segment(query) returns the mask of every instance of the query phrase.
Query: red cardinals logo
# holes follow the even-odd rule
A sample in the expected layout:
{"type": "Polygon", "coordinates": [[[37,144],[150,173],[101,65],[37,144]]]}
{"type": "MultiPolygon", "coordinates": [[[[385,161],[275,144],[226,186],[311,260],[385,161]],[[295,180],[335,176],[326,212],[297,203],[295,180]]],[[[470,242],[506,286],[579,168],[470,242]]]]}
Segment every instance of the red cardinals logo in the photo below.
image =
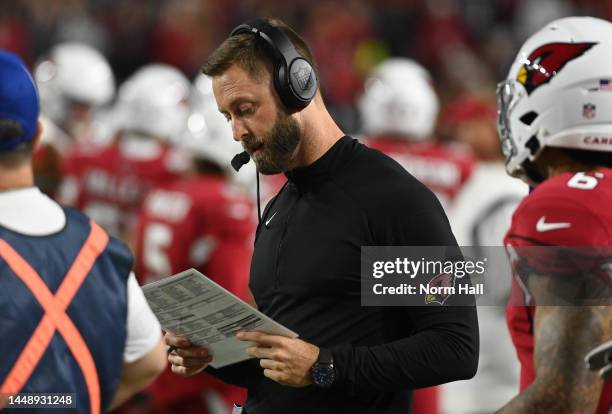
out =
{"type": "Polygon", "coordinates": [[[568,62],[582,55],[597,43],[549,43],[538,48],[529,55],[522,65],[516,78],[516,80],[525,86],[528,94],[531,94],[534,90],[550,81],[568,62]]]}
{"type": "Polygon", "coordinates": [[[443,305],[448,298],[455,292],[455,278],[453,274],[447,273],[436,275],[428,283],[428,293],[425,297],[425,304],[436,303],[443,305]]]}

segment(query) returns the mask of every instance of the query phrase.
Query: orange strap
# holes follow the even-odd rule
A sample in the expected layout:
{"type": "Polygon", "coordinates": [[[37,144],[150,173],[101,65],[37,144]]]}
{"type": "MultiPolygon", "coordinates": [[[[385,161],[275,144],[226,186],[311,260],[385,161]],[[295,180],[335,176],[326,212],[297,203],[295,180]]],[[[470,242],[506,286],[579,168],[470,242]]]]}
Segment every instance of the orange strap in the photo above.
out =
{"type": "MultiPolygon", "coordinates": [[[[88,347],[77,328],[65,312],[96,260],[108,243],[108,235],[94,222],[90,220],[91,228],[90,234],[54,296],[40,276],[8,243],[0,238],[0,255],[28,288],[43,308],[45,312],[37,327],[10,371],[0,389],[1,394],[18,394],[26,383],[42,357],[57,329],[63,338],[79,366],[83,374],[87,386],[92,414],[99,414],[101,401],[99,380],[95,364],[88,347]]],[[[7,402],[0,400],[0,410],[7,402]]]]}

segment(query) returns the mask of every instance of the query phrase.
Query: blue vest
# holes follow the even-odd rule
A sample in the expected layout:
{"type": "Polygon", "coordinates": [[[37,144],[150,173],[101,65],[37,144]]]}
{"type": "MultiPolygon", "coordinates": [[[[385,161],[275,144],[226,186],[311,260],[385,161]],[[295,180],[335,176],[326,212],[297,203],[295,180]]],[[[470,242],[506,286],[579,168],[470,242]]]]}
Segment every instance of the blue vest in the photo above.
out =
{"type": "MultiPolygon", "coordinates": [[[[107,409],[117,389],[123,366],[123,356],[126,340],[127,306],[127,280],[133,266],[133,258],[126,246],[111,237],[108,243],[95,262],[67,308],[66,313],[82,336],[95,364],[99,380],[102,413],[107,409]]],[[[90,219],[74,209],[64,209],[67,221],[63,231],[47,236],[26,236],[0,226],[0,238],[9,244],[40,276],[54,296],[90,233],[90,219]]],[[[3,383],[43,316],[44,310],[28,288],[0,255],[0,385],[3,383]]],[[[84,376],[61,334],[56,330],[45,352],[20,393],[74,393],[76,398],[76,409],[66,409],[71,413],[89,413],[90,403],[84,376]]],[[[58,413],[64,410],[53,409],[58,413]]],[[[48,412],[47,408],[39,412],[48,412]]]]}

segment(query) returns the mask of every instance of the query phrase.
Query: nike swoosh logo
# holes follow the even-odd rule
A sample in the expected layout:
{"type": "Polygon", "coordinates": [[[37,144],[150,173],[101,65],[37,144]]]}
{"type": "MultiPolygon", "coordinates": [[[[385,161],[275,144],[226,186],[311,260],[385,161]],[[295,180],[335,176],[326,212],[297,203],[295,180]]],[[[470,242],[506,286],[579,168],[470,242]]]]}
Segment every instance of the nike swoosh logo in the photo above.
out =
{"type": "Polygon", "coordinates": [[[272,220],[274,218],[278,211],[276,211],[269,219],[265,221],[265,226],[267,227],[272,220]]]}
{"type": "Polygon", "coordinates": [[[566,222],[548,223],[545,220],[545,216],[542,216],[538,221],[536,225],[536,230],[539,232],[543,232],[560,229],[567,228],[571,227],[571,223],[566,222]]]}

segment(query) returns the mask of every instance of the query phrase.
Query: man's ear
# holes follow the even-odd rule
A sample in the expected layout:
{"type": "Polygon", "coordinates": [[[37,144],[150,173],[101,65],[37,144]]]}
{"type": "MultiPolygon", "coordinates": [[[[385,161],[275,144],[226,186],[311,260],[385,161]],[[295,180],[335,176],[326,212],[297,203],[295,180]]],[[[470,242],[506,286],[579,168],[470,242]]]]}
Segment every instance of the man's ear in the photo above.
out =
{"type": "Polygon", "coordinates": [[[41,142],[42,133],[44,128],[42,123],[39,119],[37,122],[37,129],[35,135],[33,139],[33,148],[36,149],[38,148],[41,142]]]}

